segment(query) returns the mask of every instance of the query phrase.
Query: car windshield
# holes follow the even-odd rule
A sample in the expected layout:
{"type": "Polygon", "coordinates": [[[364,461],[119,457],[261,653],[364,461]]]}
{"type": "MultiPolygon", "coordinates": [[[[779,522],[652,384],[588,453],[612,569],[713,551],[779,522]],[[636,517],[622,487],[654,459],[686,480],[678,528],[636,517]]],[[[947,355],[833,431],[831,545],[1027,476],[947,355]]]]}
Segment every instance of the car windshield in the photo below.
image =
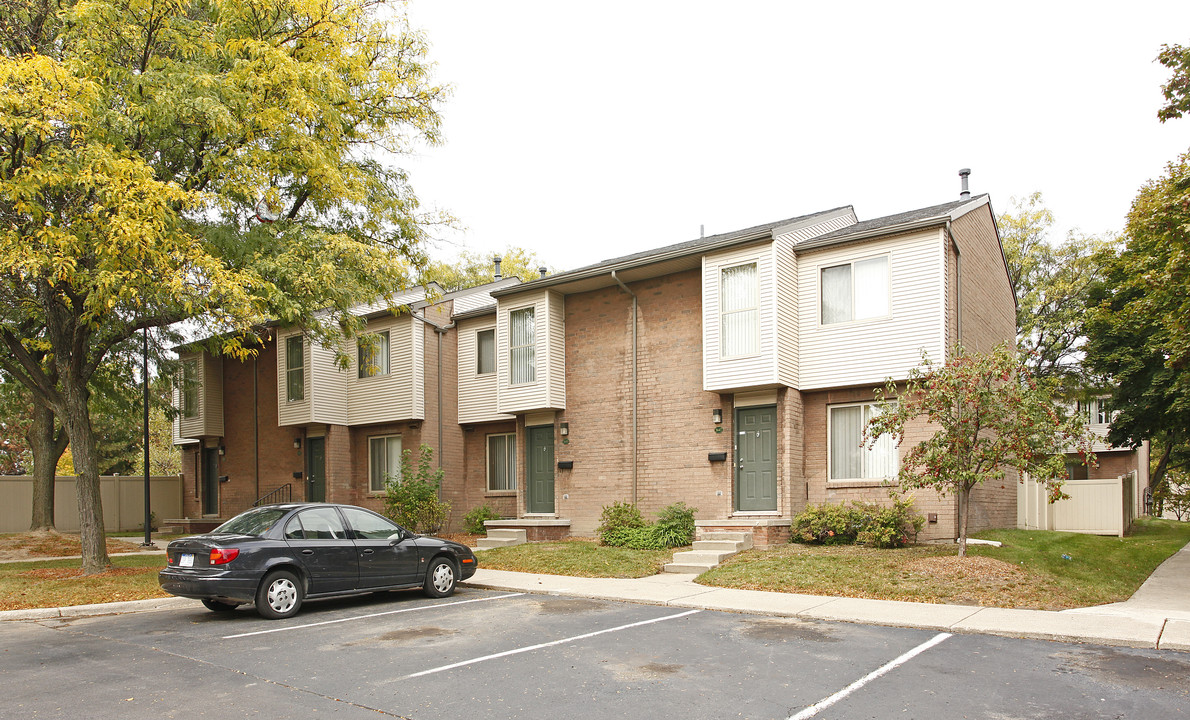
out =
{"type": "Polygon", "coordinates": [[[285,513],[283,509],[265,507],[247,511],[229,520],[212,531],[213,534],[236,534],[254,536],[260,536],[267,532],[285,513]]]}

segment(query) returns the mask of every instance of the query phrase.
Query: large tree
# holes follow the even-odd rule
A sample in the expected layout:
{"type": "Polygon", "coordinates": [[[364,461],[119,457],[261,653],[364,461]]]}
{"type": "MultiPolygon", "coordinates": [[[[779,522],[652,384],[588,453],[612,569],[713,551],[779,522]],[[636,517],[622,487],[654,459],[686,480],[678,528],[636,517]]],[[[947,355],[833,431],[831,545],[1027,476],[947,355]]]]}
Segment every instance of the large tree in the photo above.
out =
{"type": "Polygon", "coordinates": [[[1150,478],[1150,487],[1159,487],[1168,471],[1190,464],[1190,338],[1190,153],[1169,165],[1165,175],[1146,184],[1134,201],[1127,219],[1125,247],[1116,252],[1103,252],[1098,259],[1104,268],[1104,279],[1092,289],[1086,323],[1086,364],[1093,370],[1113,379],[1113,406],[1118,409],[1107,438],[1114,444],[1136,446],[1149,439],[1157,451],[1157,462],[1150,478]]]}
{"type": "Polygon", "coordinates": [[[503,278],[517,277],[526,282],[540,277],[540,268],[546,267],[533,251],[509,245],[505,250],[486,255],[464,250],[453,260],[431,262],[427,265],[423,276],[424,280],[437,282],[447,291],[453,291],[494,281],[495,266],[494,257],[501,257],[501,274],[503,278]]]}
{"type": "Polygon", "coordinates": [[[926,488],[957,497],[959,513],[959,557],[966,554],[970,493],[978,484],[1002,479],[1009,469],[1047,486],[1051,502],[1066,496],[1060,490],[1067,473],[1064,453],[1078,451],[1085,462],[1092,462],[1090,433],[1080,419],[1063,415],[1053,397],[1019,364],[1012,350],[1002,345],[989,354],[969,353],[957,347],[943,366],[926,360],[911,371],[907,383],[892,383],[877,392],[882,412],[869,421],[864,434],[870,445],[880,441],[880,435],[890,435],[899,446],[904,441],[908,424],[926,420],[934,430],[932,435],[903,452],[897,479],[903,489],[926,488]]]}
{"type": "Polygon", "coordinates": [[[1115,244],[1115,240],[1085,236],[1073,231],[1062,241],[1056,242],[1048,235],[1055,221],[1039,192],[1024,198],[1011,200],[1012,208],[997,217],[1012,286],[1017,300],[1017,338],[1021,359],[1036,377],[1056,383],[1064,393],[1074,394],[1089,383],[1081,368],[1082,322],[1086,306],[1088,289],[1100,278],[1100,269],[1095,260],[1095,253],[1115,244]]]}
{"type": "Polygon", "coordinates": [[[95,432],[89,405],[96,374],[114,348],[144,329],[196,318],[221,338],[221,351],[241,357],[251,349],[243,334],[267,317],[304,327],[314,339],[327,343],[358,328],[347,309],[364,299],[388,298],[401,288],[406,263],[420,264],[425,218],[396,160],[418,141],[437,141],[442,88],[431,83],[423,39],[400,20],[383,20],[370,0],[185,0],[171,4],[146,0],[0,0],[0,344],[0,367],[54,411],[69,433],[78,482],[84,572],[106,568],[95,432]],[[43,352],[53,372],[36,359],[43,352]]]}

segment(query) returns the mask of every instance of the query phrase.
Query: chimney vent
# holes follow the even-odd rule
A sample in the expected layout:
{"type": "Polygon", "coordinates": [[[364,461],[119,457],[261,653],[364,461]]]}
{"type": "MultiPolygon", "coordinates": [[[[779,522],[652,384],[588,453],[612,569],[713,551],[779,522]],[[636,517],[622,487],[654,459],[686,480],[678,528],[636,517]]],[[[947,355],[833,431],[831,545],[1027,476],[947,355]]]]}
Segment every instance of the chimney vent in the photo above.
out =
{"type": "Polygon", "coordinates": [[[541,278],[545,278],[548,273],[548,268],[544,266],[538,267],[538,270],[541,278]]]}
{"type": "Polygon", "coordinates": [[[493,256],[494,268],[494,274],[493,278],[495,282],[502,279],[501,268],[501,260],[502,260],[500,256],[493,256]]]}
{"type": "Polygon", "coordinates": [[[959,171],[959,175],[961,179],[961,190],[960,197],[962,200],[966,200],[970,198],[970,193],[968,185],[968,178],[971,173],[970,168],[964,168],[959,171]]]}

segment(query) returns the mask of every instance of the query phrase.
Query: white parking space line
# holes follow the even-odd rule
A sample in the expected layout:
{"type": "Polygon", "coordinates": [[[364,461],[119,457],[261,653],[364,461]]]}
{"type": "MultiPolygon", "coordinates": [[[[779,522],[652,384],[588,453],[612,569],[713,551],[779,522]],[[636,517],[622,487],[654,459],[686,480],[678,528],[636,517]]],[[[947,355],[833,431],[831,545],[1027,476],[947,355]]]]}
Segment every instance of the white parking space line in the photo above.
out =
{"type": "Polygon", "coordinates": [[[702,610],[692,610],[673,615],[642,621],[552,641],[471,659],[407,675],[401,679],[410,679],[446,671],[465,666],[500,658],[573,642],[605,634],[680,618],[699,613],[702,610]]]}
{"type": "Polygon", "coordinates": [[[883,675],[921,653],[937,645],[953,635],[949,633],[940,633],[928,641],[912,649],[825,699],[807,707],[795,715],[791,716],[788,720],[802,720],[813,717],[823,710],[833,705],[873,680],[883,675]]]}
{"type": "Polygon", "coordinates": [[[511,594],[445,603],[421,606],[368,614],[364,615],[293,626],[223,636],[221,639],[231,639],[280,632],[302,629],[326,625],[365,619],[395,614],[411,612],[422,610],[443,608],[472,603],[503,599],[521,596],[526,593],[511,593],[511,594]]]}

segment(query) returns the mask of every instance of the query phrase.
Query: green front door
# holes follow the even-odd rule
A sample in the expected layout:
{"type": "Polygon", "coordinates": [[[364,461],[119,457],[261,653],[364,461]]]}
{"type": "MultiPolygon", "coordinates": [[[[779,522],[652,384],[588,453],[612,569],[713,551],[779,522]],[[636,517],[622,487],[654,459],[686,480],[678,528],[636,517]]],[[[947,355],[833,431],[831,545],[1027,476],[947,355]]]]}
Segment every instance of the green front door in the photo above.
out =
{"type": "Polygon", "coordinates": [[[217,448],[204,448],[202,452],[203,469],[202,476],[202,515],[219,515],[218,489],[219,485],[218,467],[219,457],[217,448]]]}
{"type": "Polygon", "coordinates": [[[735,491],[736,511],[775,511],[777,507],[776,486],[776,407],[769,406],[737,409],[735,426],[736,432],[735,454],[736,460],[735,491]]]}
{"type": "Polygon", "coordinates": [[[306,439],[307,457],[307,493],[306,497],[308,502],[326,502],[325,449],[325,439],[320,437],[306,439]]]}
{"type": "Polygon", "coordinates": [[[527,512],[532,513],[554,513],[554,429],[552,425],[527,428],[527,439],[526,452],[528,481],[527,492],[527,512]]]}

